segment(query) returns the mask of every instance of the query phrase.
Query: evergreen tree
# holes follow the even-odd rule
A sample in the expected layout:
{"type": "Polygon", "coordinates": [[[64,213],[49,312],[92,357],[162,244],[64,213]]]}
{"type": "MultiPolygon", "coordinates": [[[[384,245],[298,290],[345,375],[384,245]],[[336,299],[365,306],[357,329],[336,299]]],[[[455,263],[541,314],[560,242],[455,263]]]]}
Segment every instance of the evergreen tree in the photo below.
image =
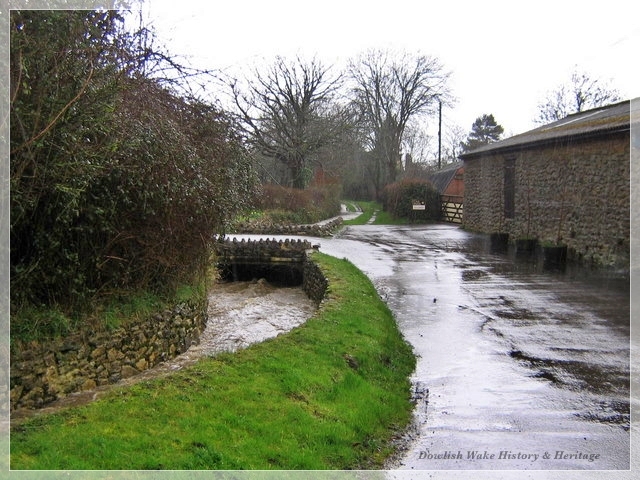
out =
{"type": "Polygon", "coordinates": [[[466,142],[461,142],[461,146],[464,153],[488,144],[499,140],[504,131],[504,128],[498,124],[492,114],[485,114],[476,119],[473,124],[471,131],[468,136],[466,142]]]}

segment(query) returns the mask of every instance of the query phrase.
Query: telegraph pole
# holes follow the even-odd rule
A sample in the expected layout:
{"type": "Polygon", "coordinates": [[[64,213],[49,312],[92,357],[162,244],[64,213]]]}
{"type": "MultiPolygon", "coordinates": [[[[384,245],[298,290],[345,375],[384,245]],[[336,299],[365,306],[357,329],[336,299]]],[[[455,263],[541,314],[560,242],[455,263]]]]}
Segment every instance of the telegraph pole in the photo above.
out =
{"type": "Polygon", "coordinates": [[[441,168],[441,138],[442,116],[442,103],[440,99],[439,101],[439,117],[438,138],[438,170],[442,169],[441,168]]]}

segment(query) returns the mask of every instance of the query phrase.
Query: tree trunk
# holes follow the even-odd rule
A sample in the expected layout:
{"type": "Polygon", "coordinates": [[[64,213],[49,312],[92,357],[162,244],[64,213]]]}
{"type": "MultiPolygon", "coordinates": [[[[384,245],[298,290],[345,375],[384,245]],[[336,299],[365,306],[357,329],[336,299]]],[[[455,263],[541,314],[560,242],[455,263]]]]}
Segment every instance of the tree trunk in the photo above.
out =
{"type": "Polygon", "coordinates": [[[288,163],[290,171],[291,177],[291,187],[298,189],[306,189],[306,180],[304,174],[304,160],[301,156],[297,156],[288,163]]]}

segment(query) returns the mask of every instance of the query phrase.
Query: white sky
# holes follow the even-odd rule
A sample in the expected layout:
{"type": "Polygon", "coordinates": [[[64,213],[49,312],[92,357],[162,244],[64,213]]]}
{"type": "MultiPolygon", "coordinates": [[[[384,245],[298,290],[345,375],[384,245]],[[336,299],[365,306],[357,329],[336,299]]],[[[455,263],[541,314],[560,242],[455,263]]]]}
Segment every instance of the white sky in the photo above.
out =
{"type": "Polygon", "coordinates": [[[227,0],[223,1],[171,0],[146,0],[146,10],[161,39],[172,53],[187,56],[194,65],[205,68],[224,69],[241,67],[280,55],[289,56],[300,54],[305,58],[316,55],[326,64],[340,65],[368,48],[389,47],[419,52],[437,57],[452,74],[450,86],[458,101],[454,108],[444,112],[443,130],[455,123],[468,132],[475,118],[491,112],[509,135],[532,129],[538,104],[549,90],[568,80],[574,69],[584,71],[618,89],[624,99],[640,97],[640,16],[632,1],[589,2],[569,0],[538,0],[534,2],[491,0],[478,1],[378,0],[227,0]]]}

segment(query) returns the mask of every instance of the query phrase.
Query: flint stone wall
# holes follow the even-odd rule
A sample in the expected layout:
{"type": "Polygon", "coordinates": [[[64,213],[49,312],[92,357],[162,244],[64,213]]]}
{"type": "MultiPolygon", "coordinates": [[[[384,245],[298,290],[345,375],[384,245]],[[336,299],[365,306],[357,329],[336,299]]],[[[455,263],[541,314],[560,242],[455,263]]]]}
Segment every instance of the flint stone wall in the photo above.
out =
{"type": "MultiPolygon", "coordinates": [[[[170,311],[162,312],[138,323],[111,331],[97,334],[78,334],[46,343],[33,342],[18,346],[11,355],[10,370],[10,409],[26,408],[31,409],[43,407],[74,392],[89,390],[130,377],[184,352],[193,344],[197,344],[207,321],[207,298],[197,304],[180,304],[170,311]]],[[[308,242],[285,241],[237,242],[230,241],[228,250],[238,256],[256,256],[267,262],[274,258],[287,258],[292,262],[298,262],[303,274],[302,288],[308,296],[318,304],[324,299],[328,283],[321,270],[307,255],[311,246],[308,242]]]]}
{"type": "Polygon", "coordinates": [[[465,161],[465,199],[463,223],[467,229],[488,233],[500,232],[509,233],[510,239],[535,238],[541,243],[557,241],[558,237],[568,246],[570,259],[598,266],[628,267],[630,242],[630,149],[629,132],[571,142],[559,142],[552,145],[533,147],[510,153],[487,153],[475,159],[465,161]],[[504,217],[504,162],[515,159],[515,214],[512,219],[504,217]]]}

